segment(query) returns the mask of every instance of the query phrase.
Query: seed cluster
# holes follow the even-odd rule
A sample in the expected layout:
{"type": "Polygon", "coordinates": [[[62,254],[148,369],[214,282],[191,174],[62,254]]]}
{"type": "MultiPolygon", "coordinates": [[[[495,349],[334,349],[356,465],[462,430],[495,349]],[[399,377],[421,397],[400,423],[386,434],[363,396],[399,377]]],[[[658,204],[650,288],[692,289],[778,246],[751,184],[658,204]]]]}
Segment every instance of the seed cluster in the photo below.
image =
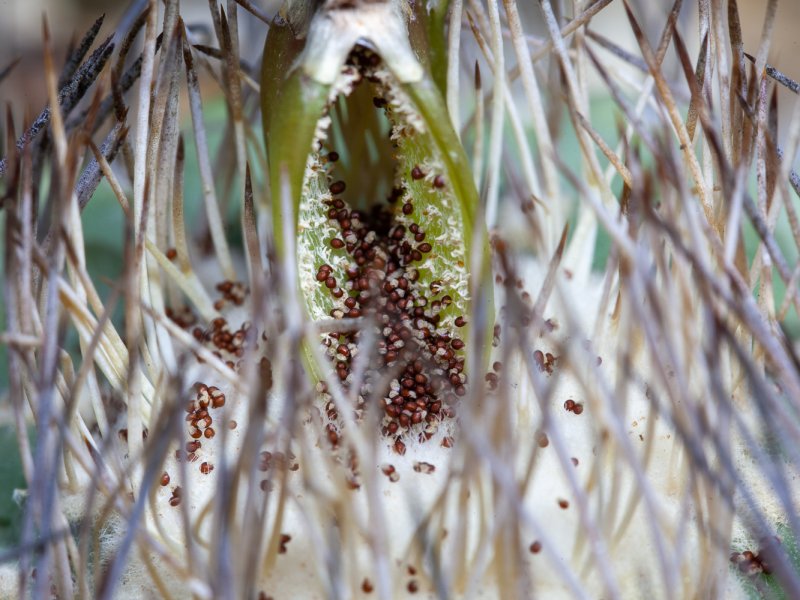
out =
{"type": "Polygon", "coordinates": [[[780,539],[776,537],[772,538],[763,538],[757,551],[746,550],[740,553],[735,552],[730,555],[730,562],[738,568],[740,572],[750,577],[754,577],[761,574],[768,575],[772,574],[772,569],[764,555],[768,545],[780,544],[780,539]]]}
{"type": "MultiPolygon", "coordinates": [[[[178,460],[184,459],[190,462],[195,462],[199,459],[197,454],[202,446],[202,439],[210,440],[217,434],[213,426],[214,420],[210,411],[224,407],[226,400],[225,394],[219,388],[201,383],[196,383],[196,398],[187,403],[185,410],[187,414],[185,420],[189,424],[188,434],[191,439],[184,444],[184,453],[180,449],[175,452],[178,460]]],[[[205,475],[213,471],[214,465],[205,461],[199,467],[200,472],[205,475]]],[[[169,476],[165,473],[167,482],[169,481],[169,476]]],[[[162,486],[164,480],[162,475],[162,486]]]]}
{"type": "Polygon", "coordinates": [[[231,304],[235,306],[242,306],[248,293],[248,289],[243,283],[226,280],[216,285],[216,290],[219,291],[222,297],[214,303],[214,308],[219,311],[223,309],[226,305],[231,304]]]}
{"type": "Polygon", "coordinates": [[[193,312],[190,307],[186,305],[182,305],[174,308],[166,307],[165,312],[166,316],[183,329],[187,329],[195,325],[198,321],[197,317],[193,312]]]}
{"type": "Polygon", "coordinates": [[[200,327],[195,327],[192,332],[195,339],[210,348],[215,356],[226,363],[229,368],[237,370],[241,367],[242,359],[248,349],[247,344],[248,335],[252,326],[249,322],[245,322],[236,330],[232,331],[227,320],[223,317],[217,317],[211,321],[209,328],[204,330],[200,327]]]}
{"type": "Polygon", "coordinates": [[[577,403],[571,398],[564,401],[564,409],[569,412],[571,412],[576,415],[581,415],[584,409],[583,404],[577,403]]]}
{"type": "MultiPolygon", "coordinates": [[[[392,206],[398,206],[404,218],[415,213],[414,201],[406,189],[396,186],[385,203],[376,204],[368,212],[351,209],[339,195],[347,190],[344,181],[335,181],[328,186],[332,196],[326,201],[327,217],[338,229],[338,235],[329,240],[330,247],[348,258],[343,281],[336,278],[332,265],[318,265],[315,280],[340,302],[329,313],[335,319],[356,318],[370,314],[378,324],[377,356],[371,358],[370,373],[393,368],[400,374],[390,382],[389,391],[382,400],[384,410],[383,433],[388,436],[399,436],[415,425],[421,425],[420,440],[429,439],[437,429],[437,421],[453,415],[453,406],[457,398],[466,394],[467,377],[464,372],[463,341],[441,325],[442,311],[453,303],[452,297],[444,292],[441,280],[425,285],[420,282],[419,264],[435,249],[426,239],[426,233],[418,223],[397,216],[392,206]]],[[[346,388],[352,383],[352,367],[359,350],[360,331],[347,333],[331,333],[323,341],[334,364],[336,374],[346,388]]],[[[359,391],[362,405],[372,390],[368,374],[359,391]]],[[[337,428],[331,424],[328,428],[328,439],[334,446],[338,443],[337,428]]],[[[325,410],[331,422],[339,416],[330,401],[325,410]]],[[[467,324],[464,316],[455,317],[457,327],[467,324]]],[[[399,454],[405,451],[401,442],[394,447],[399,454]]],[[[423,173],[418,166],[410,175],[423,173]]]]}
{"type": "Polygon", "coordinates": [[[551,376],[558,363],[558,357],[549,352],[544,353],[540,350],[536,350],[534,353],[534,360],[540,372],[543,372],[551,376]]]}

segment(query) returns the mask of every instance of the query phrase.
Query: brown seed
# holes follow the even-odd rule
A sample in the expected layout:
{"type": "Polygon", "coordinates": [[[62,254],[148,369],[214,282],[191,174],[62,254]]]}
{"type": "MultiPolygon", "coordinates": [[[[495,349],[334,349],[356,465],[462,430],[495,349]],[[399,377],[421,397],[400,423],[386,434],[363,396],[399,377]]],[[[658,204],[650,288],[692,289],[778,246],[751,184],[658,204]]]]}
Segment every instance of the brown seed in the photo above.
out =
{"type": "Polygon", "coordinates": [[[424,242],[418,246],[418,250],[422,253],[426,253],[431,252],[432,248],[431,244],[424,242]]]}
{"type": "Polygon", "coordinates": [[[442,189],[446,185],[445,178],[441,175],[437,175],[434,179],[433,183],[434,187],[442,189]]]}
{"type": "Polygon", "coordinates": [[[333,183],[329,186],[329,191],[333,194],[340,194],[345,191],[346,185],[344,181],[339,180],[333,183]]]}
{"type": "Polygon", "coordinates": [[[339,159],[339,155],[336,151],[332,151],[328,153],[327,157],[330,163],[331,162],[337,162],[339,159]]]}
{"type": "Polygon", "coordinates": [[[540,552],[542,547],[541,543],[537,540],[538,541],[535,541],[530,545],[529,550],[532,554],[536,554],[540,552]]]}
{"type": "Polygon", "coordinates": [[[458,327],[462,327],[466,325],[467,323],[466,319],[462,316],[457,316],[454,322],[457,328],[458,327]]]}
{"type": "Polygon", "coordinates": [[[549,440],[547,434],[543,432],[539,432],[537,435],[537,443],[539,447],[544,448],[548,446],[549,444],[549,440]]]}
{"type": "Polygon", "coordinates": [[[215,434],[215,430],[213,428],[209,427],[205,429],[204,434],[203,434],[205,438],[209,439],[213,438],[215,434]]]}
{"type": "Polygon", "coordinates": [[[570,412],[574,410],[576,404],[575,404],[574,400],[570,399],[567,399],[564,403],[564,408],[566,411],[570,411],[570,412]]]}
{"type": "Polygon", "coordinates": [[[420,165],[415,165],[411,170],[411,175],[412,179],[417,180],[419,180],[425,177],[425,173],[424,172],[419,166],[420,165]]]}
{"type": "Polygon", "coordinates": [[[203,462],[200,466],[199,471],[203,474],[209,474],[214,468],[215,467],[207,462],[203,462]]]}
{"type": "Polygon", "coordinates": [[[330,276],[325,279],[325,286],[329,289],[333,289],[337,286],[335,277],[330,276]]]}
{"type": "Polygon", "coordinates": [[[582,404],[576,403],[573,409],[573,413],[576,415],[580,415],[583,412],[584,408],[582,404]]]}
{"type": "Polygon", "coordinates": [[[363,592],[367,594],[371,593],[374,589],[373,585],[370,581],[369,579],[365,578],[362,583],[361,588],[363,592]]]}
{"type": "Polygon", "coordinates": [[[403,206],[402,210],[403,214],[408,215],[412,214],[414,209],[413,210],[413,205],[410,203],[405,203],[403,206]]]}
{"type": "Polygon", "coordinates": [[[280,539],[279,554],[283,554],[287,552],[287,546],[288,542],[292,539],[290,535],[286,534],[281,534],[280,539]]]}
{"type": "Polygon", "coordinates": [[[201,442],[197,441],[193,441],[191,442],[187,442],[185,445],[186,452],[191,453],[193,453],[197,451],[201,446],[201,442]]]}
{"type": "Polygon", "coordinates": [[[338,238],[332,238],[330,242],[331,246],[336,249],[340,249],[344,247],[345,245],[344,241],[338,238]]]}
{"type": "Polygon", "coordinates": [[[166,486],[170,483],[170,478],[169,474],[165,471],[162,475],[160,481],[160,485],[162,486],[166,486]]]}
{"type": "Polygon", "coordinates": [[[560,508],[565,510],[569,507],[569,503],[567,500],[559,498],[557,502],[560,508]]]}
{"type": "Polygon", "coordinates": [[[231,430],[237,429],[236,428],[238,424],[235,420],[230,420],[228,424],[228,428],[231,430]]]}
{"type": "Polygon", "coordinates": [[[406,447],[404,443],[399,439],[398,438],[395,442],[394,446],[394,450],[397,454],[402,455],[404,455],[406,451],[406,447]]]}
{"type": "Polygon", "coordinates": [[[408,592],[412,594],[416,593],[419,589],[416,580],[412,580],[408,582],[407,588],[408,592]]]}

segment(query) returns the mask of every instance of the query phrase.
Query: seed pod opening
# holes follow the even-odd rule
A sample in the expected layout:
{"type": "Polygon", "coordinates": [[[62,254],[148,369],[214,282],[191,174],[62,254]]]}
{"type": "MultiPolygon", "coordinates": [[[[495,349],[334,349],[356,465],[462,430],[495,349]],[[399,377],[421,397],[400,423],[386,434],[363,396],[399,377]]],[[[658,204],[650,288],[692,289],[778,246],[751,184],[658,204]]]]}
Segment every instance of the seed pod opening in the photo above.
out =
{"type": "MultiPolygon", "coordinates": [[[[366,360],[368,375],[356,383],[361,404],[373,393],[382,399],[384,434],[400,435],[415,427],[422,431],[451,413],[458,397],[465,394],[465,348],[470,332],[459,325],[469,310],[471,253],[477,251],[484,259],[489,255],[484,236],[480,249],[471,248],[478,198],[465,155],[452,128],[439,92],[409,44],[406,16],[398,2],[380,2],[347,9],[328,3],[316,13],[281,17],[269,34],[265,51],[262,98],[265,109],[275,236],[279,254],[296,249],[298,285],[305,309],[312,320],[367,318],[322,337],[335,374],[346,388],[354,384],[352,374],[356,361],[366,360]],[[284,239],[282,192],[291,194],[296,242],[284,239]],[[374,344],[364,346],[364,326],[372,328],[374,344]],[[307,22],[304,38],[292,33],[307,22]],[[370,356],[358,359],[363,350],[370,356]]],[[[307,360],[313,378],[322,379],[312,360],[307,360]]]]}

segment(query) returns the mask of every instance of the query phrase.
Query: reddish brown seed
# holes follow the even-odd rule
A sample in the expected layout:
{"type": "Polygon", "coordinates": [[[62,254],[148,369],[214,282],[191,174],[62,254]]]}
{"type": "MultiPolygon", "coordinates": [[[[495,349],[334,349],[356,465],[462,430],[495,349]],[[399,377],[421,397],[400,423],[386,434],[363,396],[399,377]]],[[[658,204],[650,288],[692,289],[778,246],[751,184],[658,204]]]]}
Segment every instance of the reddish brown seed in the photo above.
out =
{"type": "Polygon", "coordinates": [[[543,432],[539,432],[537,435],[537,443],[539,447],[544,448],[548,446],[549,444],[549,440],[547,434],[543,432]]]}
{"type": "Polygon", "coordinates": [[[565,510],[569,507],[569,503],[567,500],[559,498],[557,502],[560,508],[565,510]]]}
{"type": "Polygon", "coordinates": [[[365,578],[362,583],[361,588],[363,592],[367,594],[371,593],[374,589],[373,585],[370,581],[369,579],[365,578]]]}
{"type": "Polygon", "coordinates": [[[339,155],[336,151],[332,151],[328,153],[327,157],[330,163],[331,162],[337,162],[339,159],[339,155]]]}
{"type": "Polygon", "coordinates": [[[454,322],[457,328],[458,327],[462,327],[466,325],[467,323],[466,319],[462,316],[457,316],[454,322]]]}
{"type": "Polygon", "coordinates": [[[336,286],[336,280],[334,277],[330,276],[325,279],[325,286],[330,289],[334,289],[336,286]]]}
{"type": "Polygon", "coordinates": [[[281,534],[280,538],[279,553],[283,554],[287,552],[287,545],[289,541],[293,538],[287,534],[281,534]]]}
{"type": "Polygon", "coordinates": [[[398,438],[395,442],[394,446],[394,450],[397,454],[402,455],[404,455],[406,451],[406,447],[404,443],[399,439],[398,438]]]}
{"type": "Polygon", "coordinates": [[[445,178],[441,175],[437,175],[434,179],[433,183],[434,187],[442,189],[446,185],[445,178]]]}
{"type": "Polygon", "coordinates": [[[345,191],[346,185],[344,181],[339,180],[333,183],[329,186],[329,191],[333,194],[340,194],[345,191]]]}
{"type": "Polygon", "coordinates": [[[451,347],[456,350],[460,350],[464,348],[465,344],[462,340],[455,338],[457,339],[453,339],[451,343],[451,347]]]}
{"type": "Polygon", "coordinates": [[[542,547],[541,543],[537,540],[538,541],[535,541],[530,545],[529,550],[532,554],[536,554],[540,552],[542,547]]]}
{"type": "Polygon", "coordinates": [[[574,401],[575,400],[569,399],[564,402],[564,409],[567,411],[573,411],[576,405],[574,401]]]}
{"type": "Polygon", "coordinates": [[[340,249],[344,247],[345,245],[344,241],[338,238],[332,238],[330,242],[331,246],[336,249],[340,249]]]}
{"type": "Polygon", "coordinates": [[[431,244],[426,242],[424,242],[418,246],[418,250],[422,253],[426,253],[431,252],[432,248],[431,244]]]}
{"type": "Polygon", "coordinates": [[[425,177],[425,173],[424,172],[419,166],[420,165],[415,165],[411,170],[411,175],[412,179],[417,180],[419,180],[425,177]]]}
{"type": "Polygon", "coordinates": [[[203,462],[200,466],[199,471],[203,474],[209,474],[214,468],[214,466],[207,462],[203,462]]]}
{"type": "Polygon", "coordinates": [[[180,497],[172,496],[169,500],[169,504],[173,507],[177,507],[180,503],[181,500],[180,497]]]}
{"type": "Polygon", "coordinates": [[[412,214],[414,209],[413,210],[413,205],[410,203],[405,203],[403,206],[402,210],[403,214],[408,215],[412,214]]]}
{"type": "Polygon", "coordinates": [[[238,424],[235,420],[230,420],[228,424],[228,428],[231,430],[237,429],[236,428],[238,424]]]}
{"type": "Polygon", "coordinates": [[[170,261],[174,260],[177,256],[177,250],[174,248],[169,248],[166,252],[166,256],[170,261]]]}
{"type": "Polygon", "coordinates": [[[211,427],[209,427],[205,429],[204,434],[203,434],[205,438],[209,439],[213,438],[215,434],[215,430],[211,427]]]}
{"type": "Polygon", "coordinates": [[[576,415],[580,415],[583,412],[584,408],[582,404],[576,403],[573,409],[573,413],[576,415]]]}
{"type": "Polygon", "coordinates": [[[189,435],[194,439],[198,439],[202,437],[202,433],[198,428],[194,427],[193,426],[190,430],[189,435]]]}
{"type": "Polygon", "coordinates": [[[160,485],[162,486],[166,486],[170,483],[170,478],[169,474],[165,471],[162,475],[160,479],[160,485]]]}
{"type": "Polygon", "coordinates": [[[197,451],[201,446],[201,442],[197,441],[193,441],[191,442],[187,442],[185,445],[186,452],[191,453],[193,453],[197,451]]]}
{"type": "Polygon", "coordinates": [[[416,593],[419,589],[416,580],[412,580],[408,582],[407,588],[408,592],[412,594],[416,593]]]}

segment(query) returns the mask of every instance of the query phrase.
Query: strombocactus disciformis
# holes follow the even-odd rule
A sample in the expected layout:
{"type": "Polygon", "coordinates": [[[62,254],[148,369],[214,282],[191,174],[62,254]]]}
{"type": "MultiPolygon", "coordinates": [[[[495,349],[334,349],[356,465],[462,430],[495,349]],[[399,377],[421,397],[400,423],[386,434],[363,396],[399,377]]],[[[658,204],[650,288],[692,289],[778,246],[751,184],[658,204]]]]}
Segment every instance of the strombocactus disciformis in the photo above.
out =
{"type": "MultiPolygon", "coordinates": [[[[135,3],[117,49],[107,41],[86,58],[102,23],[92,28],[57,75],[45,28],[45,72],[51,107],[17,141],[10,132],[3,172],[10,393],[28,489],[16,493],[25,510],[21,541],[0,573],[0,592],[60,597],[340,598],[361,597],[726,597],[782,589],[790,598],[800,591],[792,554],[797,532],[797,415],[800,381],[786,314],[800,302],[785,239],[797,246],[796,177],[778,150],[769,77],[792,84],[766,65],[766,41],[754,53],[756,71],[747,71],[734,10],[700,1],[700,44],[689,54],[676,3],[655,49],[640,28],[639,6],[600,0],[573,14],[549,0],[537,3],[542,37],[525,34],[530,25],[515,1],[290,0],[268,19],[253,2],[210,3],[216,47],[183,23],[177,1],[135,3]],[[103,178],[120,205],[122,273],[106,295],[91,271],[89,210],[103,178]],[[224,92],[226,120],[217,160],[211,158],[200,66],[214,74],[224,92]],[[617,5],[639,47],[636,56],[591,28],[593,18],[617,5]],[[591,70],[607,92],[604,109],[624,118],[612,143],[591,113],[587,79],[591,70]],[[267,31],[260,70],[244,57],[240,25],[246,11],[267,31]],[[673,46],[683,80],[666,77],[661,66],[673,46]],[[608,50],[642,71],[636,76],[609,68],[608,50]],[[126,60],[140,32],[145,40],[139,59],[126,60]],[[775,227],[783,210],[790,225],[787,239],[775,227]],[[110,88],[91,84],[108,69],[110,88]],[[87,89],[96,89],[95,102],[78,102],[87,89]],[[786,286],[778,302],[772,274],[786,286]],[[755,173],[755,198],[744,183],[755,173]]],[[[793,156],[798,137],[795,119],[783,155],[793,156]]]]}

